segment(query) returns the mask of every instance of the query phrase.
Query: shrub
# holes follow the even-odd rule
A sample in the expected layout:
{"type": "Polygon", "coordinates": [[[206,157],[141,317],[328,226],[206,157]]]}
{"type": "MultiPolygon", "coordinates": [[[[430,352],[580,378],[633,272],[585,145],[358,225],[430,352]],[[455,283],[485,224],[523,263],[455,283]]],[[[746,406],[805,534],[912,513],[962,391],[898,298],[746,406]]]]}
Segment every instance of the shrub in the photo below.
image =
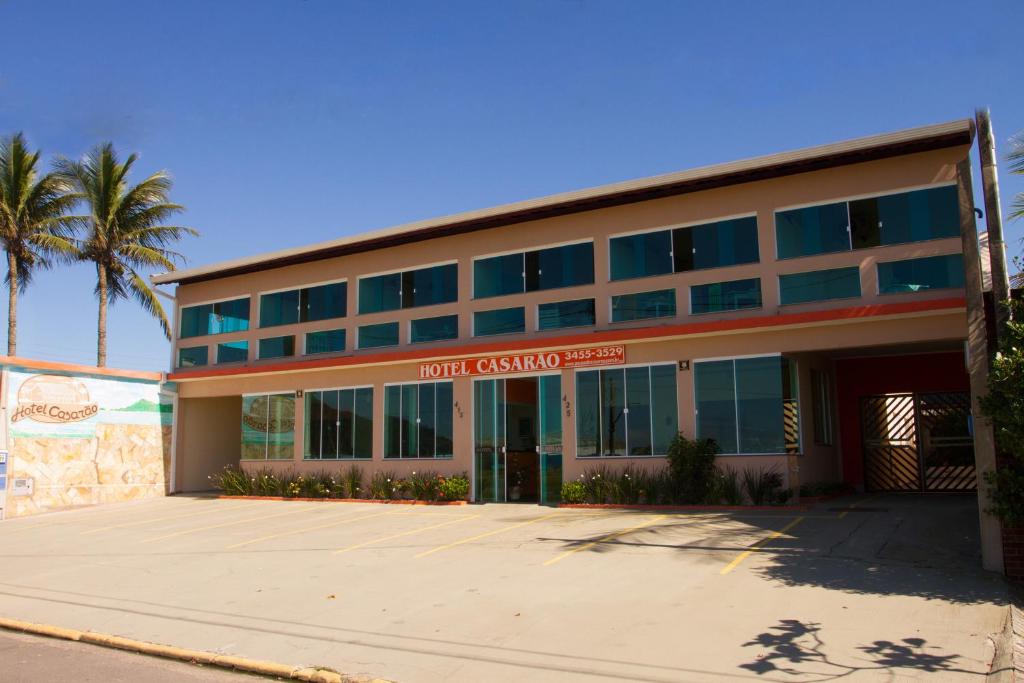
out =
{"type": "Polygon", "coordinates": [[[442,478],[439,483],[439,493],[442,500],[450,501],[463,500],[468,498],[470,483],[466,473],[462,473],[445,478],[442,478]]]}
{"type": "Polygon", "coordinates": [[[647,487],[646,481],[648,476],[645,470],[633,464],[630,464],[616,474],[612,488],[613,502],[620,504],[636,504],[640,502],[641,494],[647,487]]]}
{"type": "Polygon", "coordinates": [[[279,496],[283,495],[283,488],[281,480],[276,473],[267,469],[256,470],[251,477],[252,489],[252,494],[259,496],[279,496]]]}
{"type": "Polygon", "coordinates": [[[436,500],[439,494],[439,485],[440,475],[433,471],[427,471],[419,472],[413,471],[407,482],[409,491],[415,500],[424,501],[431,501],[436,500]]]}
{"type": "Polygon", "coordinates": [[[235,496],[240,495],[251,495],[252,487],[252,482],[249,475],[235,467],[228,465],[218,472],[208,477],[213,487],[221,491],[223,495],[235,496]]]}
{"type": "Polygon", "coordinates": [[[662,468],[647,473],[643,483],[642,497],[644,503],[653,505],[664,504],[671,504],[674,500],[672,477],[667,467],[662,468]]]}
{"type": "Polygon", "coordinates": [[[581,480],[568,481],[563,483],[561,489],[561,499],[563,503],[574,504],[580,504],[585,502],[587,497],[587,488],[581,480]]]}
{"type": "Polygon", "coordinates": [[[602,464],[585,470],[580,479],[586,488],[586,502],[598,504],[612,503],[617,495],[617,477],[609,468],[602,464]]]}
{"type": "Polygon", "coordinates": [[[374,474],[370,481],[369,492],[369,497],[373,499],[384,500],[389,500],[395,497],[400,488],[400,481],[393,471],[382,471],[374,474]]]}
{"type": "Polygon", "coordinates": [[[667,458],[673,486],[678,502],[689,504],[697,504],[707,502],[713,495],[716,475],[715,458],[720,449],[713,439],[690,440],[679,432],[670,445],[667,458]]]}
{"type": "Polygon", "coordinates": [[[746,468],[742,474],[742,481],[744,490],[753,505],[764,505],[769,504],[775,500],[775,493],[782,485],[782,476],[775,467],[746,468]]]}
{"type": "Polygon", "coordinates": [[[362,469],[358,466],[353,464],[348,467],[343,474],[340,482],[342,485],[339,497],[345,497],[355,499],[365,496],[362,489],[363,481],[363,476],[362,469]]]}
{"type": "Polygon", "coordinates": [[[743,496],[739,472],[732,468],[718,469],[716,481],[716,502],[721,502],[727,505],[733,505],[735,506],[743,504],[743,496]]]}
{"type": "Polygon", "coordinates": [[[310,498],[328,498],[331,494],[334,484],[333,477],[325,471],[321,471],[300,476],[297,480],[299,484],[299,497],[310,498]]]}

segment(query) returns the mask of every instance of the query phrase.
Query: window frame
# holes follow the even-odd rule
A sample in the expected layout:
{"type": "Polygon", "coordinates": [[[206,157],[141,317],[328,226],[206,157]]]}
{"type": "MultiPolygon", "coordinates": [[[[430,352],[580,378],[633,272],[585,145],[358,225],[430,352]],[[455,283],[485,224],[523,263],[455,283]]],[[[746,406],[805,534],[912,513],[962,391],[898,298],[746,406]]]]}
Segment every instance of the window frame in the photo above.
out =
{"type": "Polygon", "coordinates": [[[356,326],[356,340],[354,350],[358,351],[394,348],[401,346],[401,323],[397,321],[385,321],[377,323],[369,323],[362,325],[356,326]],[[384,326],[383,325],[396,326],[397,331],[395,343],[375,346],[370,346],[366,347],[361,344],[361,330],[367,327],[384,326]]]}
{"type": "MultiPolygon", "coordinates": [[[[373,460],[373,443],[372,438],[373,426],[376,416],[376,387],[372,384],[362,384],[360,385],[310,388],[302,390],[303,414],[304,419],[303,428],[303,437],[302,460],[323,462],[324,460],[338,462],[367,462],[373,460]],[[310,392],[324,392],[352,390],[354,392],[359,389],[371,389],[371,395],[371,451],[369,457],[323,458],[317,458],[307,457],[308,443],[305,437],[305,423],[308,418],[306,414],[306,396],[310,392]]],[[[322,412],[321,414],[321,435],[322,433],[322,412]]],[[[322,452],[322,441],[321,443],[321,454],[322,452]]]]}
{"type": "Polygon", "coordinates": [[[407,267],[361,274],[356,277],[355,307],[356,311],[355,316],[361,316],[380,315],[394,312],[419,308],[428,308],[432,306],[452,305],[458,303],[461,297],[458,288],[459,277],[458,272],[459,259],[448,259],[448,260],[407,267]],[[428,304],[417,306],[403,306],[403,297],[402,282],[404,274],[449,265],[456,265],[456,297],[454,301],[428,304]],[[362,280],[395,274],[399,275],[400,288],[398,294],[400,304],[398,308],[363,313],[360,308],[362,280]]]}
{"type": "Polygon", "coordinates": [[[687,305],[688,303],[687,315],[692,316],[701,316],[731,314],[741,313],[749,311],[753,311],[764,310],[764,291],[762,279],[760,275],[756,275],[752,277],[733,280],[694,283],[686,286],[687,292],[687,305]],[[748,281],[758,281],[758,290],[761,300],[757,306],[752,306],[740,308],[732,308],[719,310],[699,312],[694,312],[693,307],[693,290],[697,287],[702,287],[719,284],[729,284],[737,282],[745,282],[748,281]]]}
{"type": "Polygon", "coordinates": [[[176,320],[176,341],[218,336],[225,334],[237,334],[240,332],[249,332],[255,329],[252,325],[253,301],[252,302],[253,295],[251,293],[242,295],[236,295],[209,300],[204,300],[183,305],[180,302],[176,304],[177,311],[176,320]],[[233,332],[224,332],[213,334],[208,333],[186,337],[181,336],[182,323],[184,310],[190,308],[227,302],[238,301],[245,299],[249,299],[249,316],[247,329],[233,332]]]}
{"type": "Polygon", "coordinates": [[[617,294],[611,294],[607,296],[608,310],[608,319],[609,325],[623,325],[631,323],[635,323],[660,320],[671,320],[679,317],[678,296],[679,292],[677,287],[673,286],[652,290],[647,290],[639,292],[625,292],[617,294]],[[614,320],[614,311],[613,302],[616,297],[631,296],[636,296],[644,294],[653,294],[668,291],[673,292],[673,304],[675,309],[672,315],[637,318],[630,320],[614,320]]]}
{"type": "Polygon", "coordinates": [[[341,327],[339,328],[333,328],[313,330],[308,330],[301,333],[301,353],[295,354],[298,356],[314,356],[325,357],[329,354],[350,354],[352,350],[349,346],[348,327],[341,327]],[[341,350],[317,352],[310,353],[308,350],[308,342],[307,338],[309,334],[323,333],[328,332],[340,332],[344,332],[345,338],[345,347],[341,350]]]}
{"type": "Polygon", "coordinates": [[[930,292],[940,292],[964,289],[966,285],[966,273],[964,273],[965,285],[955,285],[939,287],[930,287],[922,290],[910,291],[883,292],[881,274],[879,268],[883,265],[897,264],[906,262],[919,261],[939,258],[960,257],[962,265],[964,261],[964,255],[962,251],[898,259],[890,261],[876,261],[874,265],[876,295],[880,297],[907,295],[913,296],[930,292]]]}
{"type": "MultiPolygon", "coordinates": [[[[519,334],[524,334],[527,332],[526,317],[526,312],[527,306],[510,306],[492,309],[487,309],[471,311],[471,338],[489,338],[496,337],[519,334]],[[476,317],[478,313],[488,313],[508,310],[522,310],[523,314],[523,329],[520,331],[506,332],[484,335],[478,335],[476,327],[476,317]]],[[[487,297],[490,298],[498,298],[496,297],[487,297]]]]}
{"type": "Polygon", "coordinates": [[[860,263],[848,266],[838,266],[830,268],[824,268],[812,270],[803,270],[791,272],[780,273],[776,273],[777,297],[779,307],[786,307],[817,304],[835,301],[850,301],[856,299],[863,299],[864,293],[862,274],[860,271],[860,263]],[[795,275],[805,275],[831,271],[846,270],[852,270],[854,269],[858,270],[858,284],[859,294],[854,296],[836,297],[816,299],[800,302],[783,302],[782,283],[782,278],[795,275]]]}
{"type": "MultiPolygon", "coordinates": [[[[531,290],[526,290],[526,253],[535,252],[588,243],[594,245],[594,253],[596,258],[596,240],[592,237],[586,237],[577,239],[501,251],[475,255],[471,259],[470,285],[472,301],[483,301],[498,300],[504,297],[519,296],[525,294],[570,289],[574,287],[582,287],[593,286],[597,284],[597,274],[595,269],[594,282],[588,283],[543,289],[531,290]],[[475,265],[477,261],[518,254],[522,256],[522,271],[521,275],[523,288],[521,291],[492,296],[476,297],[476,270],[475,265]]],[[[497,308],[511,308],[516,306],[501,306],[497,308]]]]}
{"type": "Polygon", "coordinates": [[[346,300],[345,305],[346,311],[344,315],[335,317],[306,321],[301,321],[301,310],[299,315],[300,319],[293,323],[283,323],[265,326],[261,324],[263,320],[257,320],[258,324],[253,329],[267,329],[289,325],[299,325],[317,323],[332,320],[338,320],[349,317],[349,302],[348,277],[304,284],[297,286],[293,286],[257,291],[254,296],[257,303],[257,316],[259,317],[263,296],[295,291],[300,293],[300,303],[302,290],[344,283],[346,284],[346,300]]]}
{"type": "Polygon", "coordinates": [[[209,344],[200,344],[202,345],[188,346],[182,346],[178,345],[176,348],[177,352],[175,355],[175,365],[176,369],[182,369],[187,371],[196,368],[208,367],[210,365],[209,358],[209,344]],[[193,350],[202,348],[206,350],[206,358],[205,363],[188,366],[181,364],[181,352],[193,350]]]}
{"type": "Polygon", "coordinates": [[[422,318],[413,318],[408,321],[407,331],[406,344],[419,346],[425,344],[449,342],[460,339],[459,328],[460,321],[459,320],[460,316],[457,312],[435,316],[430,316],[422,318]],[[455,336],[439,339],[434,339],[418,341],[413,341],[413,323],[420,321],[429,321],[442,318],[456,318],[455,336]]]}
{"type": "Polygon", "coordinates": [[[595,296],[590,296],[577,299],[572,299],[557,301],[538,302],[534,307],[535,313],[535,332],[555,332],[559,330],[572,329],[579,329],[589,327],[596,327],[598,323],[597,316],[597,300],[595,296]],[[553,305],[565,303],[576,303],[574,302],[589,301],[593,302],[594,316],[594,321],[590,323],[575,325],[561,326],[549,328],[541,328],[541,324],[540,307],[544,305],[553,305]]]}
{"type": "MultiPolygon", "coordinates": [[[[382,411],[381,428],[381,461],[386,462],[420,461],[425,462],[450,461],[455,459],[457,426],[455,422],[456,410],[455,405],[456,401],[455,394],[454,378],[444,379],[434,379],[392,382],[386,382],[381,385],[381,407],[382,411]],[[434,416],[435,432],[434,457],[387,457],[387,440],[388,417],[387,410],[387,388],[393,386],[403,387],[411,385],[436,384],[446,383],[451,385],[452,399],[452,453],[448,455],[438,456],[436,450],[436,432],[437,416],[436,389],[435,390],[434,416]]],[[[419,429],[420,419],[417,414],[417,445],[419,442],[419,429]]],[[[403,393],[399,391],[400,400],[404,403],[403,393]]]]}
{"type": "Polygon", "coordinates": [[[267,337],[261,337],[256,339],[256,360],[278,360],[297,357],[298,346],[295,334],[287,334],[283,335],[275,335],[267,337]],[[272,356],[263,356],[261,353],[261,343],[265,340],[290,338],[292,339],[292,353],[288,355],[272,356]]]}
{"type": "MultiPolygon", "coordinates": [[[[295,431],[296,426],[293,420],[292,439],[292,455],[288,458],[277,458],[271,459],[266,456],[269,450],[269,430],[265,432],[264,453],[263,458],[239,458],[239,462],[294,462],[295,431]]],[[[290,397],[293,402],[293,416],[294,414],[294,403],[299,400],[294,390],[290,391],[262,392],[252,392],[240,394],[244,404],[244,398],[258,397],[265,396],[268,400],[268,412],[270,404],[270,397],[277,396],[290,397]]],[[[240,423],[244,413],[239,413],[239,419],[240,423]]],[[[242,441],[240,441],[239,446],[241,451],[242,441]]]]}
{"type": "Polygon", "coordinates": [[[249,338],[244,339],[238,339],[221,342],[217,342],[216,348],[214,365],[241,365],[247,363],[249,358],[249,338]],[[244,343],[246,350],[246,357],[244,360],[236,361],[220,361],[220,347],[232,343],[244,343]]]}

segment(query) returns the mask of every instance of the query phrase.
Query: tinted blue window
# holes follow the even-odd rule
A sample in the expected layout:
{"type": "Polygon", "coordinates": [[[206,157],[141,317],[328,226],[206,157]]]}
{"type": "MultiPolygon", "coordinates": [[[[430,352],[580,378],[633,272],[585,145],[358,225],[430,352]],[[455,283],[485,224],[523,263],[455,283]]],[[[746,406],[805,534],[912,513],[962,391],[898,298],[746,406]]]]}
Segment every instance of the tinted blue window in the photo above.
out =
{"type": "Polygon", "coordinates": [[[669,230],[611,238],[610,243],[611,280],[618,280],[671,273],[673,269],[672,250],[672,236],[669,230]]]}
{"type": "Polygon", "coordinates": [[[526,291],[534,291],[589,284],[594,282],[593,242],[582,243],[527,252],[525,253],[526,291]]]}
{"type": "Polygon", "coordinates": [[[959,288],[964,286],[964,273],[963,258],[961,254],[948,255],[891,262],[878,264],[879,292],[885,294],[922,291],[932,289],[959,288]]]}
{"type": "Polygon", "coordinates": [[[457,300],[457,264],[448,264],[440,266],[420,269],[403,273],[402,294],[402,306],[406,308],[453,302],[457,300]]]}
{"type": "Polygon", "coordinates": [[[846,298],[853,298],[861,296],[859,268],[855,267],[842,268],[784,275],[779,275],[781,304],[790,304],[846,298]]]}
{"type": "Polygon", "coordinates": [[[846,203],[843,202],[778,212],[775,215],[777,249],[779,259],[850,250],[850,236],[848,232],[849,223],[846,203]]]}
{"type": "Polygon", "coordinates": [[[594,299],[582,299],[570,301],[542,304],[538,308],[539,330],[595,325],[595,304],[594,299]]]}
{"type": "Polygon", "coordinates": [[[673,230],[673,253],[675,271],[679,272],[757,262],[759,258],[757,223],[756,217],[745,217],[677,229],[673,230]]]}
{"type": "Polygon", "coordinates": [[[305,459],[370,459],[372,454],[372,388],[319,391],[307,391],[305,395],[305,459]]]}
{"type": "Polygon", "coordinates": [[[458,337],[458,315],[453,315],[444,316],[414,320],[411,323],[411,342],[416,343],[454,339],[458,337]]]}
{"type": "Polygon", "coordinates": [[[385,387],[385,415],[384,458],[451,458],[453,451],[453,395],[451,382],[431,383],[393,385],[385,387]]]}
{"type": "Polygon", "coordinates": [[[853,247],[857,248],[913,242],[959,235],[959,203],[956,186],[944,186],[852,201],[850,203],[850,215],[853,247]]]}
{"type": "Polygon", "coordinates": [[[204,366],[208,364],[208,347],[203,346],[199,347],[183,348],[179,349],[178,366],[182,368],[204,366]]]}
{"type": "Polygon", "coordinates": [[[359,282],[359,313],[363,314],[401,309],[402,300],[401,293],[402,273],[392,273],[390,274],[361,278],[359,282]]]}
{"type": "Polygon", "coordinates": [[[248,341],[240,341],[221,343],[217,345],[217,358],[216,362],[219,364],[223,363],[244,362],[248,361],[248,341]]]}
{"type": "Polygon", "coordinates": [[[762,303],[760,280],[755,278],[742,280],[691,286],[690,290],[691,298],[691,313],[696,314],[761,307],[762,303]]]}
{"type": "Polygon", "coordinates": [[[399,324],[396,322],[361,326],[358,330],[358,344],[360,349],[390,346],[394,346],[399,344],[399,324]]]}
{"type": "Polygon", "coordinates": [[[612,322],[619,322],[662,317],[672,317],[676,315],[676,294],[674,289],[667,289],[650,292],[613,296],[611,300],[611,316],[612,322]]]}
{"type": "Polygon", "coordinates": [[[260,315],[259,320],[260,327],[268,327],[277,325],[292,324],[299,322],[300,298],[300,290],[295,290],[260,295],[260,315]]]}
{"type": "Polygon", "coordinates": [[[347,283],[341,282],[314,287],[302,289],[300,296],[300,313],[302,322],[307,322],[345,317],[347,313],[347,283]]]}
{"type": "Polygon", "coordinates": [[[480,259],[474,261],[474,298],[483,298],[524,292],[524,255],[520,253],[507,255],[480,259]]]}
{"type": "Polygon", "coordinates": [[[525,332],[525,307],[517,307],[487,311],[474,312],[474,336],[488,336],[504,334],[525,332]]]}
{"type": "Polygon", "coordinates": [[[183,308],[181,312],[181,328],[178,335],[182,338],[245,331],[249,325],[249,298],[239,299],[183,308]]]}
{"type": "Polygon", "coordinates": [[[258,354],[260,359],[287,357],[293,356],[295,352],[295,336],[283,336],[259,339],[258,354]]]}
{"type": "Polygon", "coordinates": [[[346,331],[343,329],[334,330],[320,331],[307,333],[305,337],[305,354],[311,354],[337,352],[344,351],[346,346],[346,331]]]}

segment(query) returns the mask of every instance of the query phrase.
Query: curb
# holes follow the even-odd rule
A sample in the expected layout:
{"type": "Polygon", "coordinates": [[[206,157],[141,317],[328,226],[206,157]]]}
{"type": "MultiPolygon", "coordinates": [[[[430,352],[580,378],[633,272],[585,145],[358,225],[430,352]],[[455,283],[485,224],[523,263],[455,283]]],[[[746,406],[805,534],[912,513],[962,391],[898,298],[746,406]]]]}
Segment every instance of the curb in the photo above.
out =
{"type": "Polygon", "coordinates": [[[646,511],[701,511],[714,512],[737,511],[808,511],[810,506],[801,504],[791,505],[695,505],[641,505],[619,504],[592,504],[586,503],[578,504],[560,503],[555,507],[562,508],[593,509],[616,509],[646,511]]]}
{"type": "Polygon", "coordinates": [[[428,501],[401,499],[360,499],[338,498],[314,498],[270,496],[222,495],[217,495],[217,499],[240,500],[296,501],[301,502],[348,503],[387,504],[409,505],[454,506],[469,505],[468,501],[463,500],[449,501],[428,501]]]}
{"type": "Polygon", "coordinates": [[[283,679],[305,681],[313,683],[390,683],[382,679],[358,678],[315,667],[297,667],[277,663],[158,644],[90,631],[82,631],[0,617],[0,629],[84,643],[195,664],[216,666],[227,669],[283,679]]]}

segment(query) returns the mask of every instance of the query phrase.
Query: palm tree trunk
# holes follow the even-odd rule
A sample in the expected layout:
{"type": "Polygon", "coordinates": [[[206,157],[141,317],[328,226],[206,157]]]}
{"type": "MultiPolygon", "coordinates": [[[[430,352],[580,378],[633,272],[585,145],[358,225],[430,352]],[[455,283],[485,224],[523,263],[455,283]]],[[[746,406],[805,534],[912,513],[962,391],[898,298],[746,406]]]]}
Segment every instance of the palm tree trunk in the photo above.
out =
{"type": "Polygon", "coordinates": [[[8,252],[9,282],[8,334],[8,345],[7,356],[16,356],[17,316],[17,298],[18,284],[17,261],[13,253],[8,252]]]}
{"type": "Polygon", "coordinates": [[[106,317],[107,319],[107,288],[108,288],[106,267],[102,265],[97,265],[98,277],[98,289],[99,301],[97,347],[97,367],[105,367],[107,354],[106,350],[107,342],[106,317]]]}

